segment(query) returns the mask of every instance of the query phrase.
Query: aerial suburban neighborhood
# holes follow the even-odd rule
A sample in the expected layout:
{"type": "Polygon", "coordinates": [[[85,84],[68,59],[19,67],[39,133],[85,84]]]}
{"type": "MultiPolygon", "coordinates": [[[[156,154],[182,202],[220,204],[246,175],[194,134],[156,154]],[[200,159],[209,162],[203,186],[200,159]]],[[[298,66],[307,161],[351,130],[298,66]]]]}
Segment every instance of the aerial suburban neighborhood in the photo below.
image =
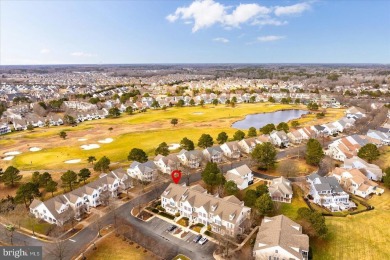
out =
{"type": "Polygon", "coordinates": [[[389,259],[390,247],[390,103],[389,1],[251,1],[243,3],[220,0],[162,1],[61,1],[1,1],[0,106],[0,259],[92,260],[210,260],[268,260],[389,259]]]}

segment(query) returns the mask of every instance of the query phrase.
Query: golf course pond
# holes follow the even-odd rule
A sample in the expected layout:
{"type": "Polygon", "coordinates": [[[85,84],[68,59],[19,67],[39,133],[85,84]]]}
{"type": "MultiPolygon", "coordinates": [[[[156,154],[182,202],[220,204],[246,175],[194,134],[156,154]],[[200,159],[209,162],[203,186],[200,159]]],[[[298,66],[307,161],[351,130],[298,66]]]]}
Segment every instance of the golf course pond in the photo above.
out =
{"type": "Polygon", "coordinates": [[[260,113],[248,115],[242,120],[234,122],[231,127],[238,129],[248,129],[251,127],[260,128],[268,124],[272,123],[276,125],[282,122],[287,122],[291,120],[297,119],[304,115],[308,113],[308,111],[302,110],[283,110],[274,112],[266,113],[260,113]]]}

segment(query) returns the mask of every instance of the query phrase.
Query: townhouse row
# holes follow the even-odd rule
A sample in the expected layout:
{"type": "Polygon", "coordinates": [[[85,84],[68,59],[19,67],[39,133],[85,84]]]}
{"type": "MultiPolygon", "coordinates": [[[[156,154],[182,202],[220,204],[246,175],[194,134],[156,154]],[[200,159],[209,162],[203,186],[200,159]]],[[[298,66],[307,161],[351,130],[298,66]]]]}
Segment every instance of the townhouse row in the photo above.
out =
{"type": "Polygon", "coordinates": [[[96,180],[65,194],[59,195],[44,201],[36,199],[35,198],[29,207],[31,212],[35,217],[43,220],[49,223],[61,226],[71,218],[80,219],[83,214],[89,211],[92,206],[94,208],[107,202],[111,198],[116,198],[119,192],[124,191],[132,187],[132,180],[123,169],[118,169],[107,174],[103,174],[96,180]]]}

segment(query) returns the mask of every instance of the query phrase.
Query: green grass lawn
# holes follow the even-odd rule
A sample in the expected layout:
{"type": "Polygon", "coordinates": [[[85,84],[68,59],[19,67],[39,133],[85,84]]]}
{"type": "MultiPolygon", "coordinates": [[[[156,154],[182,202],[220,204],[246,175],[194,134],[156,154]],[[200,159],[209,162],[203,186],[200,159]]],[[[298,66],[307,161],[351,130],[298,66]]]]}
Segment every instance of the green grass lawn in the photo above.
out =
{"type": "Polygon", "coordinates": [[[390,146],[384,146],[379,149],[380,151],[380,155],[379,159],[374,162],[374,164],[375,164],[382,168],[383,169],[387,169],[385,168],[390,167],[390,146]]]}
{"type": "MultiPolygon", "coordinates": [[[[75,127],[64,126],[47,128],[38,128],[31,132],[26,131],[13,133],[0,140],[5,150],[9,147],[23,152],[11,161],[0,161],[0,166],[5,167],[12,164],[22,170],[77,169],[88,166],[86,158],[91,155],[99,158],[105,155],[109,157],[112,162],[126,162],[129,151],[135,147],[143,149],[150,155],[154,155],[154,150],[161,142],[174,143],[179,143],[182,138],[186,137],[192,140],[196,144],[201,134],[208,133],[215,139],[220,132],[225,131],[231,138],[236,129],[231,128],[231,123],[244,118],[247,114],[273,112],[282,109],[306,109],[300,105],[288,105],[263,103],[255,104],[241,104],[233,108],[222,105],[201,107],[170,108],[166,111],[160,110],[150,110],[145,113],[138,113],[132,116],[124,115],[120,118],[86,121],[75,127]],[[114,141],[108,144],[100,144],[100,148],[86,151],[81,149],[80,144],[93,143],[110,136],[114,141]],[[45,148],[37,152],[28,152],[28,146],[36,146],[45,148]],[[57,134],[63,130],[68,131],[68,136],[66,140],[62,140],[57,134]],[[79,164],[65,164],[64,160],[81,159],[79,164]],[[179,118],[179,123],[174,128],[170,123],[171,118],[179,118]],[[87,137],[88,141],[79,143],[78,138],[87,137]],[[111,126],[114,131],[108,131],[111,126]]],[[[307,120],[307,117],[300,120],[307,120]]],[[[328,118],[329,121],[335,118],[328,118]]]]}
{"type": "Polygon", "coordinates": [[[34,220],[30,222],[28,218],[26,218],[20,222],[21,227],[23,227],[31,231],[31,233],[34,228],[34,232],[37,233],[45,235],[48,235],[49,231],[56,225],[50,224],[42,220],[38,220],[34,219],[34,220]]]}
{"type": "Polygon", "coordinates": [[[294,184],[292,184],[293,192],[293,198],[291,203],[280,203],[281,205],[280,210],[280,214],[282,214],[292,219],[293,220],[297,220],[298,216],[297,212],[299,208],[304,207],[308,207],[304,200],[303,199],[303,192],[301,188],[294,184]]]}
{"type": "Polygon", "coordinates": [[[363,259],[388,259],[390,252],[390,230],[389,226],[390,214],[390,190],[385,188],[385,193],[380,196],[375,196],[367,201],[375,207],[374,210],[358,214],[345,217],[326,217],[326,223],[329,230],[329,234],[326,240],[322,241],[311,241],[314,255],[312,259],[354,259],[358,260],[363,259]]]}

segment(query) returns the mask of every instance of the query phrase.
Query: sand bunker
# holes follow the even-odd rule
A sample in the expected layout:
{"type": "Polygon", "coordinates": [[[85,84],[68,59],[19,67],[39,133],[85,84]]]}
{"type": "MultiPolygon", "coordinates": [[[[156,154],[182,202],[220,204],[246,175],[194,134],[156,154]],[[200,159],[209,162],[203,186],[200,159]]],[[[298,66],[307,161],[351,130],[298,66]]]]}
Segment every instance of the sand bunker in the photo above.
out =
{"type": "Polygon", "coordinates": [[[205,113],[201,112],[195,112],[192,114],[197,115],[203,115],[205,113]]]}
{"type": "Polygon", "coordinates": [[[169,145],[168,149],[171,150],[175,150],[179,148],[180,148],[180,144],[175,143],[173,144],[169,144],[169,145]]]}
{"type": "Polygon", "coordinates": [[[80,139],[77,140],[79,141],[86,141],[88,139],[84,138],[80,138],[80,139]]]}
{"type": "Polygon", "coordinates": [[[81,145],[80,147],[84,150],[88,150],[100,148],[101,147],[97,144],[90,144],[86,145],[81,145]]]}
{"type": "Polygon", "coordinates": [[[6,156],[8,157],[4,157],[3,160],[8,161],[12,160],[14,157],[15,156],[6,156]]]}
{"type": "Polygon", "coordinates": [[[42,150],[41,148],[37,147],[31,147],[29,150],[32,152],[36,152],[42,150]]]}
{"type": "Polygon", "coordinates": [[[105,138],[107,139],[100,140],[97,142],[102,143],[110,143],[114,140],[111,138],[105,138]]]}
{"type": "Polygon", "coordinates": [[[12,156],[21,154],[21,152],[17,151],[10,151],[12,152],[7,152],[3,154],[6,156],[12,156]]]}
{"type": "Polygon", "coordinates": [[[78,163],[81,162],[81,159],[75,159],[71,160],[65,161],[65,163],[70,164],[78,163]]]}

